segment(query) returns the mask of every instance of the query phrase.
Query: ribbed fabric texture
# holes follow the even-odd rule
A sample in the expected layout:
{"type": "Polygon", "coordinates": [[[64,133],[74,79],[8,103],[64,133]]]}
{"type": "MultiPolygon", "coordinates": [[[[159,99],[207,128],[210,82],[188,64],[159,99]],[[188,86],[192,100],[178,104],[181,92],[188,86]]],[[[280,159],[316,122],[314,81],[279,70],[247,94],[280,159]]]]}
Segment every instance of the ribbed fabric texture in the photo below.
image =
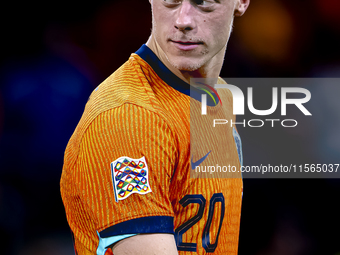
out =
{"type": "MultiPolygon", "coordinates": [[[[190,178],[190,97],[181,93],[164,83],[144,60],[133,53],[129,60],[119,69],[101,84],[92,94],[79,123],[66,148],[61,183],[61,193],[69,225],[74,235],[75,248],[78,255],[96,254],[98,243],[97,233],[119,223],[134,219],[152,216],[174,216],[174,230],[198,214],[199,204],[191,203],[184,207],[178,202],[187,195],[201,194],[207,201],[201,219],[182,235],[182,243],[197,243],[197,254],[206,254],[202,241],[203,232],[208,220],[210,200],[215,193],[222,193],[225,199],[225,212],[217,247],[213,254],[237,254],[242,194],[242,180],[238,178],[225,179],[219,178],[190,178]],[[119,202],[115,201],[110,163],[122,156],[138,159],[144,156],[149,169],[149,181],[152,192],[145,195],[135,194],[119,202]]],[[[228,154],[223,159],[221,164],[227,163],[239,166],[237,151],[233,139],[231,127],[224,127],[225,138],[223,142],[229,144],[226,149],[228,154]]],[[[193,155],[194,162],[207,153],[206,141],[211,142],[214,138],[200,139],[200,132],[212,132],[210,128],[195,132],[195,148],[193,155]]],[[[216,201],[209,233],[210,243],[214,244],[220,222],[222,203],[216,201]]],[[[231,108],[231,93],[221,92],[221,101],[229,102],[225,107],[231,108]]],[[[207,158],[205,164],[212,163],[221,156],[215,152],[207,158]]],[[[224,110],[221,118],[234,118],[230,112],[224,110]]],[[[179,251],[179,254],[192,254],[192,252],[179,251]]]]}

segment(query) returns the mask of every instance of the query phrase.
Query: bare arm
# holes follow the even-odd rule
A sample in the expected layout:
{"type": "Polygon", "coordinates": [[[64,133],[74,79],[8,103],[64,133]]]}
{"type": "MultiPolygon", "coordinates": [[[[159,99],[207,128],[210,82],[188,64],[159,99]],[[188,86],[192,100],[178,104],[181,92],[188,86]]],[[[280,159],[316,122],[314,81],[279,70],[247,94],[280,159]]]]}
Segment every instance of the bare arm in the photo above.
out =
{"type": "Polygon", "coordinates": [[[129,255],[133,254],[150,255],[178,255],[178,253],[174,237],[172,234],[140,234],[135,236],[124,239],[115,244],[112,249],[114,255],[129,255]]]}

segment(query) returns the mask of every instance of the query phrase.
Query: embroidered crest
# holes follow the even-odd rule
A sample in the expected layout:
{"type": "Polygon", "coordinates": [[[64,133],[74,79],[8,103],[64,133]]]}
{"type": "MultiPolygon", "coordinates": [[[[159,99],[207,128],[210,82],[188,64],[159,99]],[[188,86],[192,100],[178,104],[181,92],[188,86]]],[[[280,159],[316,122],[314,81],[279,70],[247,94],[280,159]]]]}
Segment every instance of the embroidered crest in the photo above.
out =
{"type": "Polygon", "coordinates": [[[111,171],[116,202],[125,199],[129,196],[134,193],[142,194],[143,195],[152,192],[149,182],[148,177],[148,167],[144,156],[139,159],[134,159],[124,156],[119,158],[111,163],[111,171]]]}

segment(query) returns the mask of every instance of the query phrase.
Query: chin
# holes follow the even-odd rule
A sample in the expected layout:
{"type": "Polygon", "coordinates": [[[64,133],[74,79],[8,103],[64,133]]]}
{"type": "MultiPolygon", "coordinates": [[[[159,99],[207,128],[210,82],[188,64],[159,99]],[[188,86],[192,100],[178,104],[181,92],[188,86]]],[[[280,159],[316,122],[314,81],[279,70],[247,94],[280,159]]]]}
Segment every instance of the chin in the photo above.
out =
{"type": "Polygon", "coordinates": [[[204,64],[200,62],[202,61],[185,61],[187,62],[179,61],[173,61],[169,60],[169,61],[172,65],[173,66],[177,69],[181,71],[186,71],[190,72],[195,71],[202,67],[203,65],[204,64]]]}

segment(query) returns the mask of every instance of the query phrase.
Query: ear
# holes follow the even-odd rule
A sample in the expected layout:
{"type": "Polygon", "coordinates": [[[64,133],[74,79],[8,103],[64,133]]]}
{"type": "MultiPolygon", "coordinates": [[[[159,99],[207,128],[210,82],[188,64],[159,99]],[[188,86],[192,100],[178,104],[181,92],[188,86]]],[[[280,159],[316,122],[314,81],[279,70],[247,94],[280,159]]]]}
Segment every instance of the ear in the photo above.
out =
{"type": "Polygon", "coordinates": [[[236,0],[236,5],[235,9],[234,16],[238,16],[236,17],[242,16],[247,9],[250,3],[250,0],[236,0]]]}

